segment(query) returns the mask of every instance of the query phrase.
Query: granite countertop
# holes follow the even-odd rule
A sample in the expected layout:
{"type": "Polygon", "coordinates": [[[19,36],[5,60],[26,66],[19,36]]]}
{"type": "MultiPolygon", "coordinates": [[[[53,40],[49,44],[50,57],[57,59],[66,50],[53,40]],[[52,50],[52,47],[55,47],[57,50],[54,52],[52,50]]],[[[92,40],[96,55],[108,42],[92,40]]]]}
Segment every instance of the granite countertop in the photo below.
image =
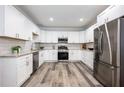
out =
{"type": "Polygon", "coordinates": [[[32,54],[32,53],[40,51],[41,50],[34,50],[30,51],[22,52],[18,54],[7,53],[9,54],[0,54],[0,57],[18,57],[30,54],[32,54]]]}
{"type": "MultiPolygon", "coordinates": [[[[57,49],[43,49],[41,50],[35,50],[22,52],[18,54],[6,53],[8,54],[0,54],[0,58],[5,57],[18,57],[23,56],[34,53],[35,52],[37,52],[45,50],[59,50],[57,49]]],[[[90,50],[85,50],[77,49],[68,49],[71,50],[76,50],[87,51],[94,52],[90,50]]]]}

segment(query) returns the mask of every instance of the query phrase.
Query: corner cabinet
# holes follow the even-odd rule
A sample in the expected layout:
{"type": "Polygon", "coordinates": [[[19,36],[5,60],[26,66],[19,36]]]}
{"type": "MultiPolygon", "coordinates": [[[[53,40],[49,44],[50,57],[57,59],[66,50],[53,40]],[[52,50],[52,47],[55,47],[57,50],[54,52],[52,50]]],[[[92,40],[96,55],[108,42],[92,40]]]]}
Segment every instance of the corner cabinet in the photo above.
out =
{"type": "Polygon", "coordinates": [[[69,50],[69,61],[74,61],[74,62],[82,60],[81,59],[81,51],[79,50],[69,50]]]}
{"type": "Polygon", "coordinates": [[[4,57],[0,58],[0,63],[2,66],[2,74],[1,76],[2,82],[1,86],[4,87],[18,87],[22,85],[30,76],[32,72],[33,61],[32,60],[32,54],[27,55],[18,57],[4,57]]]}
{"type": "Polygon", "coordinates": [[[87,66],[93,70],[93,66],[94,56],[94,52],[92,51],[86,50],[82,50],[81,53],[81,59],[83,63],[87,65],[87,66]]]}
{"type": "MultiPolygon", "coordinates": [[[[7,5],[5,6],[0,6],[0,37],[6,37],[18,39],[25,40],[32,40],[32,33],[34,29],[32,27],[35,25],[26,17],[18,10],[13,6],[7,5]]],[[[34,28],[36,28],[35,26],[34,28]]]]}
{"type": "Polygon", "coordinates": [[[80,40],[79,39],[80,43],[90,43],[94,42],[94,30],[97,26],[97,23],[93,25],[84,31],[80,31],[80,36],[79,34],[80,40]]]}

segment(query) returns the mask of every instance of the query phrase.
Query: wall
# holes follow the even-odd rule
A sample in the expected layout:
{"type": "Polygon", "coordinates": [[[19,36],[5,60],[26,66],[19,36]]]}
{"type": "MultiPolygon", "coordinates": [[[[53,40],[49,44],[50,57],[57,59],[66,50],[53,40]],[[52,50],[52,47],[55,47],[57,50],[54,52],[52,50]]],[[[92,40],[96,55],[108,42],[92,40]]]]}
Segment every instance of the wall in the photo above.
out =
{"type": "Polygon", "coordinates": [[[9,53],[13,53],[11,52],[11,48],[14,46],[17,46],[18,45],[22,47],[22,52],[30,51],[31,49],[31,47],[32,43],[28,41],[23,41],[12,39],[4,38],[0,38],[0,55],[9,53]]]}
{"type": "MultiPolygon", "coordinates": [[[[44,49],[48,50],[46,49],[50,50],[48,49],[54,49],[52,48],[57,49],[58,49],[58,46],[61,45],[63,44],[43,44],[42,43],[40,44],[36,43],[36,48],[40,49],[38,48],[40,47],[44,47],[44,49]]],[[[64,43],[63,45],[67,46],[68,48],[68,49],[72,50],[70,49],[74,50],[72,49],[76,50],[80,50],[81,48],[81,44],[67,44],[65,45],[64,43]]]]}

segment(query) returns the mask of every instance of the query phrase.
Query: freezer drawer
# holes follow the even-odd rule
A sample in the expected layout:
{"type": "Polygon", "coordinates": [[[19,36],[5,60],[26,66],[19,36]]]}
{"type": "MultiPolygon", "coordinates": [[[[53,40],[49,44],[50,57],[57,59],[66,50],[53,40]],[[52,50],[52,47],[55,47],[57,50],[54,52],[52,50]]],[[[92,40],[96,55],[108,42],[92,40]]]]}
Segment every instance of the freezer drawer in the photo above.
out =
{"type": "Polygon", "coordinates": [[[118,73],[119,69],[119,68],[113,66],[100,62],[96,63],[94,63],[94,77],[99,81],[105,86],[110,87],[114,86],[118,86],[119,80],[119,76],[118,78],[119,74],[118,76],[119,72],[118,73]]]}

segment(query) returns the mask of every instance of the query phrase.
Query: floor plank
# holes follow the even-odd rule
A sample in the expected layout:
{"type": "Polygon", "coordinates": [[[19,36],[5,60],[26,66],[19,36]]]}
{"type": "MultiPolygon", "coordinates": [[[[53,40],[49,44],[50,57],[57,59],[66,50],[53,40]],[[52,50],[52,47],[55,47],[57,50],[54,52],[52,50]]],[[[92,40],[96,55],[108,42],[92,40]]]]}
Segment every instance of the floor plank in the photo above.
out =
{"type": "Polygon", "coordinates": [[[41,67],[33,74],[29,80],[25,82],[25,84],[21,87],[91,87],[89,86],[93,87],[102,86],[92,75],[81,62],[52,62],[50,63],[47,62],[43,63],[41,67]]]}

